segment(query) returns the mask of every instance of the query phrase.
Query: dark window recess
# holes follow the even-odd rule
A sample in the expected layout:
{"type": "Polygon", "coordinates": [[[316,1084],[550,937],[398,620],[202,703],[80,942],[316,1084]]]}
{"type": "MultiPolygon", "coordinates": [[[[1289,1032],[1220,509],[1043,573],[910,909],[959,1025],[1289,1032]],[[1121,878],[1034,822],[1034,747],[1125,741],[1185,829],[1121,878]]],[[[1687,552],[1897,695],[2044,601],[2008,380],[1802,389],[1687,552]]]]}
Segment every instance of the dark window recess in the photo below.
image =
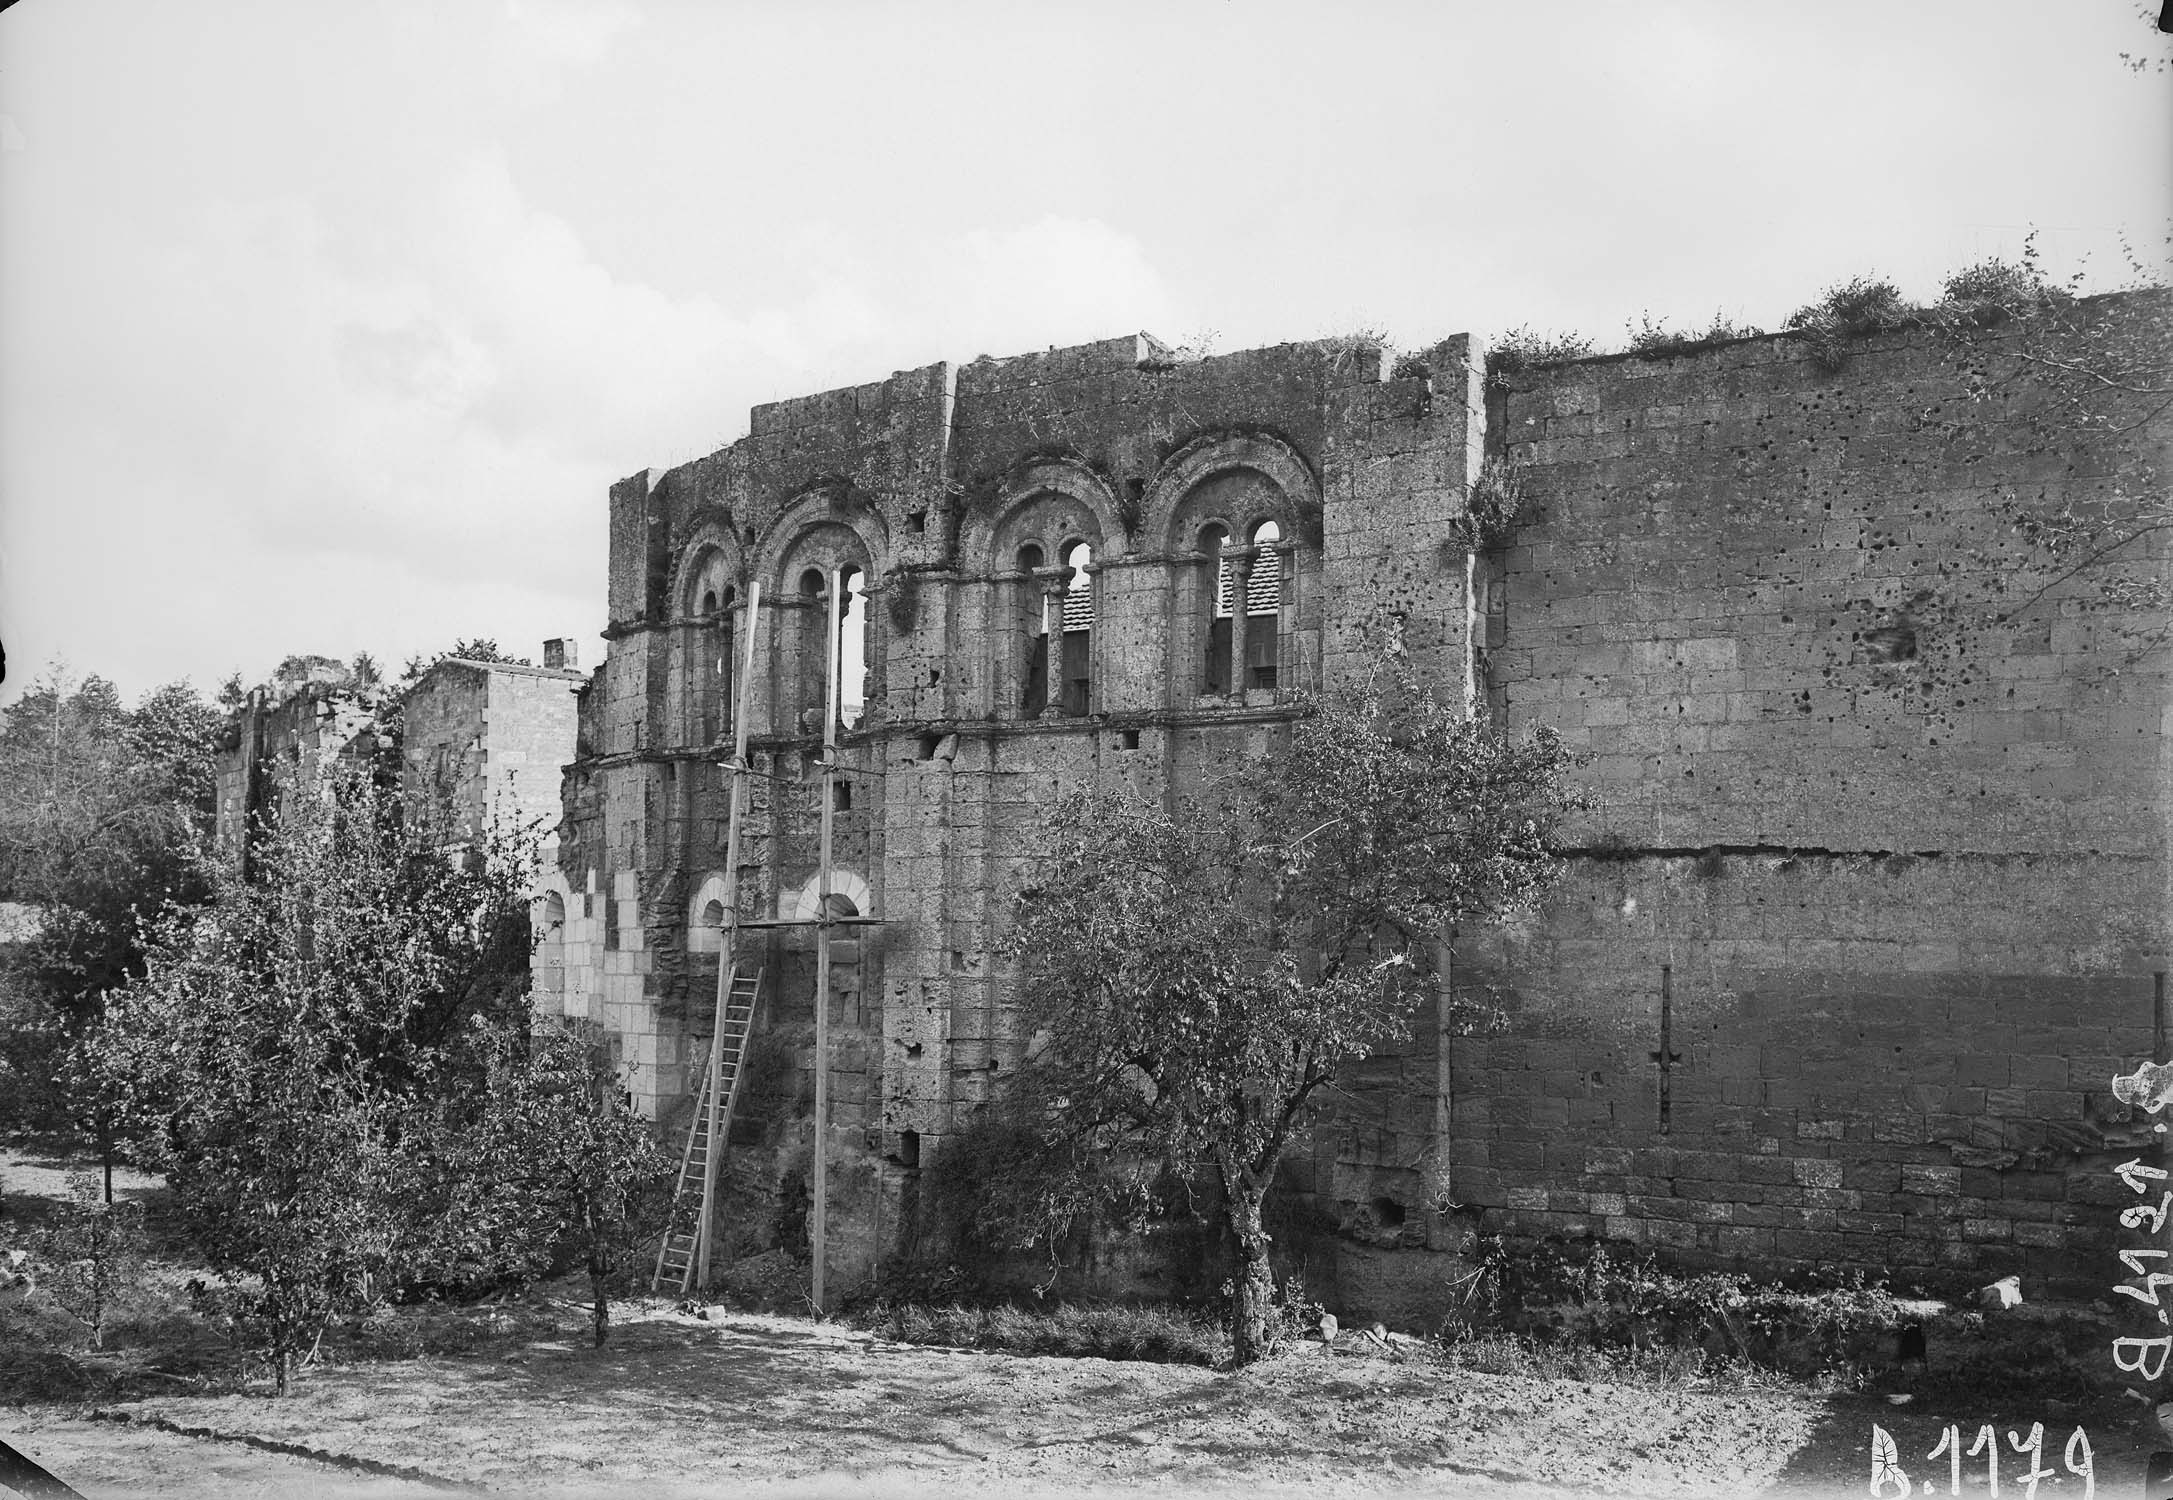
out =
{"type": "Polygon", "coordinates": [[[849,811],[853,807],[851,782],[840,779],[833,782],[833,808],[838,811],[849,811]]]}
{"type": "Polygon", "coordinates": [[[1048,705],[1049,690],[1048,679],[1048,636],[1030,636],[1028,641],[1024,692],[1022,696],[1022,711],[1029,716],[1039,715],[1048,705]]]}
{"type": "Polygon", "coordinates": [[[920,1138],[918,1132],[909,1129],[900,1131],[898,1153],[897,1159],[900,1165],[909,1169],[917,1169],[920,1164],[920,1138]]]}
{"type": "Polygon", "coordinates": [[[926,512],[917,510],[907,513],[907,530],[911,533],[924,533],[926,529],[926,512]]]}
{"type": "Polygon", "coordinates": [[[1403,1205],[1390,1198],[1382,1197],[1374,1200],[1372,1207],[1377,1221],[1383,1228],[1400,1228],[1406,1223],[1406,1211],[1403,1205]]]}
{"type": "Polygon", "coordinates": [[[1121,732],[1121,738],[1122,748],[1126,750],[1137,750],[1140,746],[1140,731],[1136,729],[1126,729],[1121,732]]]}
{"type": "Polygon", "coordinates": [[[1222,694],[1230,692],[1232,640],[1232,627],[1230,618],[1222,616],[1212,619],[1209,625],[1207,656],[1205,667],[1204,691],[1210,694],[1222,694]]]}
{"type": "Polygon", "coordinates": [[[1246,686],[1251,689],[1274,689],[1277,685],[1277,640],[1272,628],[1272,619],[1255,618],[1256,622],[1249,622],[1246,644],[1246,686]]]}
{"type": "Polygon", "coordinates": [[[1091,631],[1086,629],[1066,629],[1062,639],[1062,709],[1069,716],[1084,716],[1089,712],[1090,694],[1090,672],[1089,668],[1091,631]]]}
{"type": "Polygon", "coordinates": [[[942,736],[933,733],[920,736],[917,759],[924,761],[933,760],[940,745],[942,736]]]}

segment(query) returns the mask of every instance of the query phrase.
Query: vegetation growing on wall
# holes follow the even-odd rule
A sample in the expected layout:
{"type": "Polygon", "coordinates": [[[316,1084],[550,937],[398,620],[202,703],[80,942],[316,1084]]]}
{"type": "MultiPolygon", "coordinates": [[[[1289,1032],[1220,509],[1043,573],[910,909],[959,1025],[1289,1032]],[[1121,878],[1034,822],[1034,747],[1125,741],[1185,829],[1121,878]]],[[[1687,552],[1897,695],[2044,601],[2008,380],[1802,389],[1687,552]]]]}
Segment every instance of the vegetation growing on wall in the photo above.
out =
{"type": "Polygon", "coordinates": [[[1597,352],[1593,339],[1575,333],[1541,333],[1526,324],[1510,331],[1494,341],[1487,350],[1485,361],[1486,384],[1490,390],[1504,388],[1508,377],[1532,368],[1587,357],[1597,352]]]}
{"type": "Polygon", "coordinates": [[[1748,324],[1738,324],[1717,311],[1710,324],[1701,330],[1678,330],[1652,318],[1650,313],[1641,314],[1637,325],[1629,327],[1628,351],[1642,358],[1655,359],[1691,352],[1722,343],[1761,336],[1765,330],[1748,324]]]}

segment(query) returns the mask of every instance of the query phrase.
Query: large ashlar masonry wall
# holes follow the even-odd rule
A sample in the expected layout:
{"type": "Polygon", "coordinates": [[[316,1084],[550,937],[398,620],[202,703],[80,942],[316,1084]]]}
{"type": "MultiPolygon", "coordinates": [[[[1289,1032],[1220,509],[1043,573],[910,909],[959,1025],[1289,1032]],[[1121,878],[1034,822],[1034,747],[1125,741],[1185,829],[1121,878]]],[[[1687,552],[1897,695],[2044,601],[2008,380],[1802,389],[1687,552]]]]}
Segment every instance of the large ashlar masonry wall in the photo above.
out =
{"type": "MultiPolygon", "coordinates": [[[[1335,340],[1180,363],[1146,336],[951,367],[756,408],[748,437],[704,459],[612,488],[609,655],[582,695],[580,753],[566,775],[557,932],[537,960],[567,1010],[602,1025],[643,1108],[676,1123],[707,1039],[718,957],[701,915],[722,890],[730,693],[758,580],[743,913],[808,913],[815,874],[822,602],[802,581],[847,567],[865,580],[866,712],[841,742],[851,804],[837,811],[839,889],[882,924],[841,949],[833,990],[833,1269],[845,1283],[912,1239],[918,1170],[1020,1062],[1009,916],[1056,798],[1075,785],[1129,786],[1150,797],[1201,783],[1279,742],[1298,691],[1364,680],[1387,651],[1407,651],[1444,697],[1523,729],[1546,723],[1587,752],[1596,798],[1565,885],[1543,913],[1454,937],[1454,996],[1420,1018],[1407,1048],[1362,1066],[1291,1172],[1312,1229],[1287,1241],[1348,1305],[1417,1316],[1472,1232],[1602,1234],[1717,1263],[2071,1269],[2106,1237],[2098,1161],[2133,1136],[2102,1084],[2149,1044],[2150,975],[2166,957],[2163,674],[2107,675],[2105,625],[2063,603],[1995,631],[1974,622],[1973,593],[2016,560],[1995,503],[2002,486],[2101,484],[2113,454],[2027,451],[2015,432],[1939,408],[1960,388],[1947,345],[1917,334],[1860,343],[1837,374],[1791,337],[1533,372],[1488,405],[1461,338],[1399,363],[1375,345],[1335,340]],[[1274,633],[1275,684],[1205,691],[1213,570],[1202,535],[1227,525],[1237,566],[1279,570],[1280,607],[1241,626],[1274,633]],[[1065,592],[1064,552],[1092,547],[1091,699],[1084,714],[1025,711],[1027,631],[1065,592]],[[1518,462],[1535,505],[1506,546],[1474,557],[1457,523],[1487,453],[1518,462]]],[[[750,938],[765,973],[762,1058],[734,1141],[727,1238],[749,1249],[790,1234],[811,1140],[813,965],[804,932],[750,938]]]]}
{"type": "MultiPolygon", "coordinates": [[[[842,948],[831,993],[835,1268],[849,1279],[908,1232],[915,1165],[996,1091],[1022,1056],[1007,943],[1011,909],[1056,798],[1073,785],[1127,785],[1146,795],[1211,776],[1276,742],[1298,692],[1359,672],[1398,641],[1457,697],[1472,693],[1468,558],[1451,544],[1484,415],[1463,339],[1430,351],[1428,372],[1392,378],[1385,349],[1346,342],[1294,345],[1181,364],[1144,335],[1022,358],[908,371],[878,383],[755,409],[749,437],[703,460],[612,489],[609,657],[583,698],[583,755],[569,771],[562,862],[563,941],[538,954],[570,1010],[601,1022],[644,1109],[676,1123],[706,1044],[718,962],[700,917],[723,886],[728,721],[703,696],[729,692],[715,665],[745,651],[749,585],[762,583],[750,735],[756,770],[743,846],[742,911],[760,917],[808,910],[816,866],[822,594],[802,587],[808,572],[852,567],[868,582],[866,708],[841,750],[852,805],[837,812],[838,885],[882,925],[842,948]],[[1028,623],[1062,613],[1064,555],[1082,540],[1092,549],[1091,697],[1084,715],[1026,706],[1028,623]],[[1232,537],[1231,565],[1280,575],[1280,606],[1232,627],[1271,644],[1275,677],[1205,690],[1215,562],[1200,549],[1214,523],[1232,537]],[[1261,521],[1274,522],[1273,539],[1248,548],[1261,521]]],[[[730,1232],[760,1244],[809,1148],[814,974],[805,934],[767,933],[749,942],[765,973],[763,1033],[781,1054],[736,1136],[730,1232]]]]}
{"type": "Polygon", "coordinates": [[[1792,340],[1762,339],[1677,359],[1585,361],[1521,382],[1498,414],[1506,453],[1524,462],[1543,511],[1504,554],[1490,607],[1492,676],[1509,727],[1551,726],[1594,757],[1586,776],[1599,797],[1566,886],[1538,918],[1460,943],[1474,992],[1507,1010],[1506,1031],[1454,1041],[1452,1195],[1510,1233],[1593,1233],[1668,1249],[1684,1260],[1799,1269],[1821,1263],[1986,1276],[2023,1270],[2102,1289],[2123,1189],[2109,1170],[2152,1136],[2108,1091],[2113,1074],[2150,1055],[2154,976],[2167,966],[2169,703],[2163,658],[2131,660],[2122,617],[2094,608],[2088,579],[1994,624],[2051,575],[2027,570],[2002,501],[2020,492],[2049,507],[2105,499],[2121,463],[2164,448],[2166,432],[2054,438],[2019,420],[2028,391],[1973,405],[1952,339],[1924,331],[1855,343],[1841,372],[1824,371],[1792,340]]]}

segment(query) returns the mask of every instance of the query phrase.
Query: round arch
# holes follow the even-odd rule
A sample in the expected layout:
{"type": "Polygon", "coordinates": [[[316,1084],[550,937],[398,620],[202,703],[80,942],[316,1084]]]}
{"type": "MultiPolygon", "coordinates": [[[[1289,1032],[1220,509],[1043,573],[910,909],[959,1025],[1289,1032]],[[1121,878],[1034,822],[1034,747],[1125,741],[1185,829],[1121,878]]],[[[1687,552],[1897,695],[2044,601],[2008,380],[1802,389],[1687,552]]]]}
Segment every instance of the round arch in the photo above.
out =
{"type": "Polygon", "coordinates": [[[765,592],[789,592],[797,588],[797,576],[784,576],[788,564],[797,569],[796,555],[804,555],[806,539],[828,528],[840,528],[856,536],[865,555],[863,566],[872,583],[889,573],[889,547],[888,530],[879,512],[841,480],[827,480],[805,489],[786,502],[760,535],[753,556],[754,570],[763,581],[765,592]]]}
{"type": "Polygon", "coordinates": [[[1082,461],[1066,458],[1033,460],[1012,470],[992,503],[969,517],[961,531],[960,556],[964,567],[995,572],[1015,571],[1021,545],[1038,543],[1046,560],[1053,561],[1062,542],[1082,538],[1092,545],[1098,562],[1125,555],[1125,535],[1115,494],[1104,479],[1082,461]]]}
{"type": "MultiPolygon", "coordinates": [[[[864,917],[873,914],[873,893],[866,880],[855,872],[848,870],[833,870],[831,877],[831,895],[851,901],[857,914],[864,917]]],[[[780,894],[779,915],[790,920],[813,921],[818,914],[820,874],[812,877],[797,890],[780,894]]]]}
{"type": "Polygon", "coordinates": [[[1222,475],[1252,471],[1280,496],[1280,504],[1246,506],[1245,514],[1226,516],[1235,536],[1246,536],[1261,520],[1274,520],[1285,540],[1300,533],[1297,522],[1302,511],[1320,506],[1322,492],[1311,467],[1292,445],[1270,434],[1207,434],[1183,446],[1164,463],[1147,492],[1143,506],[1142,533],[1170,551],[1190,551],[1208,517],[1183,516],[1184,501],[1202,485],[1222,475]]]}
{"type": "Polygon", "coordinates": [[[704,585],[712,585],[721,600],[727,589],[737,590],[744,575],[744,548],[725,517],[714,515],[701,521],[690,533],[678,552],[668,604],[674,622],[687,622],[696,617],[704,585]]]}
{"type": "Polygon", "coordinates": [[[706,874],[696,887],[687,904],[685,948],[688,953],[716,954],[720,951],[721,914],[726,905],[726,883],[722,872],[714,871],[706,874]]]}

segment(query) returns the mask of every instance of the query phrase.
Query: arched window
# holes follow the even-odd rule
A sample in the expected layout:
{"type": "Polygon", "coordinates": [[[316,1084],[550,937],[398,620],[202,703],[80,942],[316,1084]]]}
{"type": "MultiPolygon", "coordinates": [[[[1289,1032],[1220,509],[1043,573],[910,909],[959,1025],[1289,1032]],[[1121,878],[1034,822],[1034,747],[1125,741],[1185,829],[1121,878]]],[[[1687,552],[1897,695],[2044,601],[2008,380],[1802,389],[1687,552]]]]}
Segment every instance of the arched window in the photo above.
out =
{"type": "Polygon", "coordinates": [[[1091,638],[1095,617],[1093,579],[1088,570],[1092,560],[1092,550],[1084,541],[1073,544],[1064,555],[1064,562],[1070,573],[1061,607],[1061,703],[1066,715],[1085,716],[1091,709],[1091,638]]]}
{"type": "Polygon", "coordinates": [[[1206,618],[1206,648],[1202,686],[1203,693],[1219,695],[1229,693],[1232,680],[1232,639],[1229,561],[1226,552],[1229,535],[1226,528],[1218,523],[1209,525],[1201,534],[1200,549],[1208,559],[1208,585],[1204,599],[1206,618]]]}
{"type": "Polygon", "coordinates": [[[1281,600],[1281,557],[1276,545],[1280,539],[1279,526],[1270,519],[1255,527],[1251,539],[1254,551],[1245,609],[1248,619],[1245,634],[1245,686],[1249,689],[1273,690],[1277,685],[1281,600]]]}
{"type": "Polygon", "coordinates": [[[807,568],[800,577],[797,634],[801,643],[797,658],[799,704],[794,716],[799,733],[820,734],[827,702],[828,664],[833,658],[833,643],[828,640],[827,576],[822,568],[807,568]]]}
{"type": "Polygon", "coordinates": [[[1016,628],[1024,649],[1023,689],[1020,710],[1028,717],[1038,716],[1047,707],[1049,695],[1049,606],[1035,573],[1045,566],[1044,552],[1038,544],[1029,543],[1018,549],[1017,566],[1025,576],[1018,588],[1016,628]]]}
{"type": "Polygon", "coordinates": [[[729,730],[733,646],[735,590],[726,587],[721,598],[714,590],[704,590],[693,638],[692,669],[695,674],[694,693],[696,701],[695,727],[700,745],[715,745],[729,730]]]}

